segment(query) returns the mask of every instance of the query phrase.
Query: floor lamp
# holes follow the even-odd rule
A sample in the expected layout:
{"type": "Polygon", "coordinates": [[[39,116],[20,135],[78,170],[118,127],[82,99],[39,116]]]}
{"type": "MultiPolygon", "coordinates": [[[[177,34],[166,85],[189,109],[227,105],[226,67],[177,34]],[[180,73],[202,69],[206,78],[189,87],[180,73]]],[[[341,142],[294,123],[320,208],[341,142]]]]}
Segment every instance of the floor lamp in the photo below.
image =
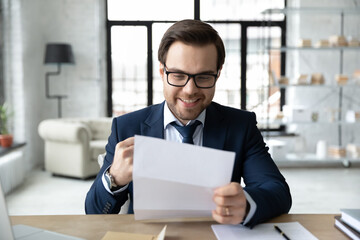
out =
{"type": "Polygon", "coordinates": [[[57,43],[48,43],[46,46],[45,58],[44,59],[44,64],[57,64],[57,71],[55,72],[47,72],[45,77],[46,91],[46,97],[50,99],[57,99],[58,101],[58,117],[61,118],[61,99],[63,98],[67,98],[67,96],[65,95],[51,95],[49,92],[49,77],[52,76],[56,75],[60,75],[61,69],[61,64],[64,63],[74,63],[74,59],[72,51],[71,45],[67,44],[57,43]]]}

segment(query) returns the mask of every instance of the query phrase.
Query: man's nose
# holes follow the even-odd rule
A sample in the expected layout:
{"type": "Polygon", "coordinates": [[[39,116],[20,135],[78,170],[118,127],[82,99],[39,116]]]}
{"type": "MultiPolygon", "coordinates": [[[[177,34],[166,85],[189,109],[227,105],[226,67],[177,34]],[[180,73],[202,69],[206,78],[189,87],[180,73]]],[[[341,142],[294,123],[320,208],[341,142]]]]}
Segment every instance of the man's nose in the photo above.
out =
{"type": "Polygon", "coordinates": [[[191,77],[185,86],[183,87],[183,91],[189,94],[192,94],[198,91],[198,89],[195,83],[194,77],[191,77]]]}

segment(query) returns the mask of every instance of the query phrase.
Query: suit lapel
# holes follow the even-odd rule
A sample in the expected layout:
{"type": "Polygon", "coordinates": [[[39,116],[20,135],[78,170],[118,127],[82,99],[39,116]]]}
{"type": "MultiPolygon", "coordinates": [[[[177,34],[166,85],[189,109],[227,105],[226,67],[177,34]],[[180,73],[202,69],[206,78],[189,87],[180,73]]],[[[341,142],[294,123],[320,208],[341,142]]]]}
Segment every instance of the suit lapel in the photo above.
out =
{"type": "Polygon", "coordinates": [[[205,124],[203,134],[203,146],[218,149],[224,149],[226,137],[227,127],[224,121],[224,118],[221,111],[219,111],[219,110],[213,102],[207,109],[206,113],[205,124]]]}
{"type": "Polygon", "coordinates": [[[149,115],[143,123],[142,122],[141,129],[141,135],[145,136],[149,136],[159,138],[164,138],[164,131],[163,126],[164,128],[163,119],[164,119],[163,115],[164,101],[162,104],[154,105],[149,115]]]}
{"type": "MultiPolygon", "coordinates": [[[[225,142],[226,138],[227,127],[223,116],[221,111],[216,107],[215,103],[212,103],[207,109],[206,113],[204,130],[203,133],[203,146],[218,149],[224,149],[225,142]]],[[[163,110],[165,101],[164,103],[158,105],[154,105],[149,115],[146,119],[141,126],[141,135],[145,136],[149,136],[164,139],[164,123],[163,110]]]]}

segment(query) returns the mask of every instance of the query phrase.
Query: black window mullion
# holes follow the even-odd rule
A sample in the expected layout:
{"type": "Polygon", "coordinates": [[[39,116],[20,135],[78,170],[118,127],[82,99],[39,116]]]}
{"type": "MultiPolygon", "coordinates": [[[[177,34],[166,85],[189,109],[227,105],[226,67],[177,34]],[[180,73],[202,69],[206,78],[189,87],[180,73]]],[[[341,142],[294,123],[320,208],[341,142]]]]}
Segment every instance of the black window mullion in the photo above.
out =
{"type": "Polygon", "coordinates": [[[107,61],[107,67],[106,65],[107,73],[107,116],[110,117],[112,116],[113,110],[112,93],[112,68],[111,49],[111,27],[108,20],[107,25],[107,30],[106,34],[107,40],[106,38],[107,46],[107,57],[106,55],[107,61]]]}
{"type": "Polygon", "coordinates": [[[240,108],[244,110],[246,110],[246,106],[247,102],[246,101],[247,89],[246,85],[247,59],[246,54],[247,56],[247,27],[249,27],[245,24],[241,24],[241,39],[240,43],[241,45],[240,50],[241,60],[240,58],[241,64],[241,82],[240,95],[241,93],[240,100],[241,98],[240,104],[240,108]]]}
{"type": "MultiPolygon", "coordinates": [[[[284,76],[286,75],[286,53],[287,52],[283,51],[280,56],[281,71],[281,75],[284,76]]],[[[286,18],[284,15],[284,21],[282,26],[281,27],[281,47],[286,46],[286,18]]],[[[280,91],[280,111],[284,110],[283,109],[283,107],[286,103],[286,90],[285,88],[281,88],[280,91]]]]}
{"type": "Polygon", "coordinates": [[[200,20],[200,0],[194,0],[194,19],[196,20],[200,20]]]}
{"type": "Polygon", "coordinates": [[[153,103],[153,67],[152,48],[152,23],[148,23],[147,26],[147,70],[147,83],[148,81],[147,88],[147,102],[148,106],[152,105],[153,103]]]}

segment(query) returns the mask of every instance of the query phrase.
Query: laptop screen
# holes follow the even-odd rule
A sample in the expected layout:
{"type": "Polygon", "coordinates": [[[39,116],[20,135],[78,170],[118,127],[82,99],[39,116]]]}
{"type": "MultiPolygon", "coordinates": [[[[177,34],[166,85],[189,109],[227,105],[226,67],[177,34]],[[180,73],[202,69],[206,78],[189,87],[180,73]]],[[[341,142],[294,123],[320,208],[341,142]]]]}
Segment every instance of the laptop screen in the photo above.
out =
{"type": "Polygon", "coordinates": [[[8,215],[5,198],[0,181],[0,240],[9,240],[20,239],[25,240],[29,239],[44,240],[53,239],[60,240],[83,240],[83,239],[50,231],[43,229],[33,227],[24,225],[18,225],[12,226],[8,215]]]}
{"type": "Polygon", "coordinates": [[[5,199],[2,188],[1,183],[0,181],[0,239],[7,239],[11,240],[14,239],[11,225],[7,210],[5,199]]]}

